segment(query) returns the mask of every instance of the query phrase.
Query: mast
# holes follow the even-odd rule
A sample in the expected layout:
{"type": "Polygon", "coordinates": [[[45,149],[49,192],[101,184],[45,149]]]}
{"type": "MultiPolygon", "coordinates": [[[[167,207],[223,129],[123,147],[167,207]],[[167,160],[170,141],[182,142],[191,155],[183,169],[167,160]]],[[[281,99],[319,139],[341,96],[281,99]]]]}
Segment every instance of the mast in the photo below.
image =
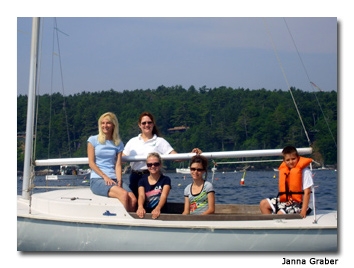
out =
{"type": "Polygon", "coordinates": [[[33,159],[33,141],[34,125],[35,105],[35,101],[37,81],[37,73],[39,46],[39,40],[40,18],[33,18],[32,23],[32,28],[31,51],[30,61],[29,82],[28,101],[27,112],[26,133],[25,144],[24,167],[23,177],[22,196],[25,199],[29,199],[30,179],[32,175],[32,170],[31,170],[33,159]]]}

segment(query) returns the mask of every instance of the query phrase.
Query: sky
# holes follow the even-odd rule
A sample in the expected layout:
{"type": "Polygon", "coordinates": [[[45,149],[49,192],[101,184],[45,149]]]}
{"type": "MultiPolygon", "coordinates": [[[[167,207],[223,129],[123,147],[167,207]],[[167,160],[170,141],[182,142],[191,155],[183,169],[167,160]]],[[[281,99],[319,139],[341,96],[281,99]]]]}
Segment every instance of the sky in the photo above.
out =
{"type": "MultiPolygon", "coordinates": [[[[268,90],[280,89],[287,90],[289,86],[308,91],[337,91],[337,63],[338,59],[337,36],[338,25],[337,18],[333,17],[200,17],[48,17],[43,20],[41,51],[40,94],[58,92],[66,95],[84,92],[95,92],[113,89],[117,91],[141,89],[155,89],[159,86],[181,86],[187,89],[192,85],[197,89],[204,86],[210,88],[223,86],[235,88],[256,89],[264,88],[268,90]]],[[[32,18],[18,17],[17,22],[17,94],[28,94],[29,58],[32,18]]]]}
{"type": "MultiPolygon", "coordinates": [[[[352,37],[354,22],[350,1],[309,1],[301,0],[294,2],[272,0],[226,1],[175,0],[94,1],[59,1],[18,0],[10,2],[1,10],[2,56],[6,64],[0,65],[4,97],[0,98],[3,123],[2,140],[7,141],[16,136],[16,121],[11,118],[16,112],[16,94],[27,94],[28,84],[29,49],[31,22],[29,18],[23,19],[17,18],[38,16],[57,17],[57,26],[64,34],[59,35],[65,95],[84,91],[120,90],[153,89],[161,85],[170,86],[181,85],[187,89],[191,84],[197,87],[216,87],[221,85],[246,88],[287,89],[288,85],[311,91],[311,81],[324,91],[338,90],[339,114],[339,167],[338,171],[339,211],[350,211],[351,193],[353,186],[351,163],[353,147],[352,138],[351,117],[354,112],[352,82],[353,70],[352,66],[354,41],[352,37]],[[224,19],[212,21],[211,17],[254,17],[242,23],[234,18],[232,23],[224,19]],[[180,17],[183,19],[151,19],[141,22],[142,17],[180,17]],[[287,31],[283,17],[289,27],[297,49],[287,31]],[[113,20],[106,17],[127,17],[127,20],[113,20]],[[68,20],[62,17],[83,18],[80,23],[75,19],[68,20]],[[280,60],[279,62],[272,46],[273,42],[280,60]],[[198,23],[193,17],[203,17],[198,23]],[[105,17],[101,20],[93,20],[94,17],[105,17]],[[319,18],[315,24],[313,17],[319,18]]],[[[350,213],[339,213],[339,251],[329,255],[325,253],[287,254],[259,254],[235,253],[229,254],[143,255],[143,259],[131,254],[21,254],[16,251],[16,223],[10,221],[1,229],[6,240],[2,247],[5,259],[12,263],[29,267],[43,267],[49,263],[65,266],[70,261],[71,265],[84,265],[88,267],[99,267],[103,261],[129,265],[140,260],[148,267],[156,267],[156,260],[167,265],[172,261],[176,265],[201,265],[205,267],[213,267],[231,265],[258,265],[264,267],[282,267],[283,258],[339,258],[338,267],[347,267],[353,262],[350,244],[351,222],[350,213]]],[[[51,35],[44,43],[43,49],[51,56],[53,20],[45,19],[44,30],[51,35]]],[[[44,78],[41,90],[49,92],[51,61],[47,59],[42,64],[44,78]]],[[[6,155],[11,153],[11,159],[15,159],[15,140],[10,140],[3,148],[6,155]]],[[[13,191],[5,191],[1,199],[15,205],[13,191]]],[[[16,206],[4,206],[3,215],[11,215],[14,222],[16,206]]],[[[8,169],[16,170],[16,161],[4,162],[8,169]]],[[[53,88],[54,92],[62,92],[62,88],[53,88]]]]}

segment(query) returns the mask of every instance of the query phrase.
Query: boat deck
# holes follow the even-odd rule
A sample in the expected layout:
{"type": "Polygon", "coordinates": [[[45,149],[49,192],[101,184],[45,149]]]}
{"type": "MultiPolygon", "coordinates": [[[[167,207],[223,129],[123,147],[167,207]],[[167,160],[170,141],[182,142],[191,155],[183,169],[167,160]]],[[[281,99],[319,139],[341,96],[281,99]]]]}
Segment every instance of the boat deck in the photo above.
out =
{"type": "MultiPolygon", "coordinates": [[[[182,203],[168,203],[167,210],[165,213],[161,213],[158,220],[167,221],[238,221],[261,220],[291,219],[301,219],[300,214],[282,215],[277,215],[271,214],[267,215],[261,214],[258,205],[234,204],[216,204],[216,210],[214,214],[204,215],[182,215],[184,204],[182,203]]],[[[136,213],[128,213],[134,218],[139,219],[136,213]]],[[[144,218],[152,218],[151,213],[147,213],[144,218]]]]}
{"type": "Polygon", "coordinates": [[[323,228],[337,229],[337,211],[317,211],[316,216],[312,213],[303,220],[298,214],[292,215],[272,215],[274,214],[265,215],[261,214],[258,205],[242,204],[216,204],[216,210],[214,214],[206,215],[182,215],[183,207],[183,203],[168,203],[168,207],[167,212],[161,214],[157,220],[153,220],[151,214],[147,213],[143,219],[140,219],[135,212],[127,212],[122,205],[117,199],[94,195],[89,188],[80,188],[78,189],[56,190],[33,195],[30,202],[19,197],[17,205],[18,211],[18,217],[33,218],[47,220],[58,219],[64,221],[88,222],[95,223],[129,225],[133,223],[142,226],[168,226],[172,227],[181,226],[181,222],[185,222],[185,227],[191,226],[203,228],[207,227],[220,228],[245,228],[249,229],[268,228],[273,228],[298,229],[300,225],[304,228],[314,229],[323,228]],[[112,217],[107,217],[106,212],[112,213],[112,217]],[[317,224],[313,224],[315,217],[317,224]],[[286,224],[279,224],[280,222],[285,223],[286,220],[286,224]]]}

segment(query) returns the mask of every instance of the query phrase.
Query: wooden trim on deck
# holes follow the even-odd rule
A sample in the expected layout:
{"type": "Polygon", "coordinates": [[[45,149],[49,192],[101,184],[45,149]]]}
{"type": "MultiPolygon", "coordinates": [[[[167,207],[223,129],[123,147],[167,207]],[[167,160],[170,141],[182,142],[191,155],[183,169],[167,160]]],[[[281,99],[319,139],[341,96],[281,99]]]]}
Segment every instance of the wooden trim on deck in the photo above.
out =
{"type": "MultiPolygon", "coordinates": [[[[162,213],[158,219],[158,220],[171,221],[238,221],[261,220],[270,220],[293,219],[301,219],[301,216],[298,214],[282,214],[278,215],[272,214],[261,214],[258,205],[251,205],[229,204],[216,204],[216,210],[214,214],[204,215],[182,215],[184,204],[182,203],[168,203],[167,213],[162,213]]],[[[146,213],[144,219],[152,219],[151,213],[146,213]]],[[[139,219],[135,212],[131,212],[133,213],[128,213],[134,218],[139,219]]]]}

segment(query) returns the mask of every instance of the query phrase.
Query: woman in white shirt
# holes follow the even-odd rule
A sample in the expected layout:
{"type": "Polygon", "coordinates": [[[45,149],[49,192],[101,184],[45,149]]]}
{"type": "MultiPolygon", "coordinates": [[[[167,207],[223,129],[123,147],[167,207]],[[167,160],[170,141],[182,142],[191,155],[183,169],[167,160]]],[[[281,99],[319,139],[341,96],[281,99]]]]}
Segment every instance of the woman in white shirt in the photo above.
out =
{"type": "MultiPolygon", "coordinates": [[[[127,143],[123,151],[123,156],[142,156],[146,157],[149,153],[154,152],[161,154],[159,155],[173,154],[177,153],[169,143],[169,142],[162,138],[157,128],[154,117],[151,113],[147,112],[143,112],[139,117],[138,123],[141,133],[136,137],[131,138],[127,143]]],[[[138,183],[141,178],[144,174],[149,174],[149,172],[146,165],[146,161],[140,161],[136,162],[130,162],[131,169],[130,180],[129,188],[133,191],[134,195],[138,198],[138,183]]],[[[195,148],[191,151],[198,154],[203,153],[199,148],[195,148]]]]}

